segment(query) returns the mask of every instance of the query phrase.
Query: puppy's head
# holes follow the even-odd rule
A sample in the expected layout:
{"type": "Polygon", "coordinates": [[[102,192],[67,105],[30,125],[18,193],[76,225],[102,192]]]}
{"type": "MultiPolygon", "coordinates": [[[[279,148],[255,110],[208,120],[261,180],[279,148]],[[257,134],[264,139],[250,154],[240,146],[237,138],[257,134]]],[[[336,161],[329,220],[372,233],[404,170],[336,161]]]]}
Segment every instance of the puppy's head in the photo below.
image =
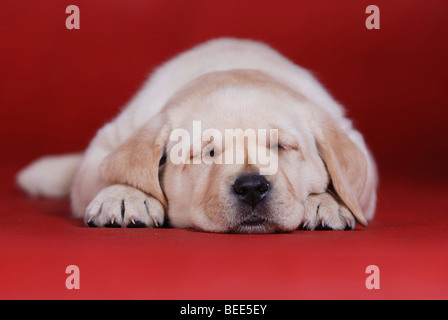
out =
{"type": "Polygon", "coordinates": [[[157,198],[167,210],[169,223],[175,227],[191,227],[210,232],[263,233],[290,231],[298,228],[304,216],[304,202],[309,194],[324,192],[331,181],[340,197],[361,223],[365,223],[358,201],[365,182],[365,160],[361,152],[339,128],[329,115],[308,103],[304,98],[284,84],[260,71],[238,71],[210,73],[197,79],[176,94],[158,116],[145,125],[104,160],[102,167],[104,176],[110,183],[121,183],[131,185],[157,198]]]}

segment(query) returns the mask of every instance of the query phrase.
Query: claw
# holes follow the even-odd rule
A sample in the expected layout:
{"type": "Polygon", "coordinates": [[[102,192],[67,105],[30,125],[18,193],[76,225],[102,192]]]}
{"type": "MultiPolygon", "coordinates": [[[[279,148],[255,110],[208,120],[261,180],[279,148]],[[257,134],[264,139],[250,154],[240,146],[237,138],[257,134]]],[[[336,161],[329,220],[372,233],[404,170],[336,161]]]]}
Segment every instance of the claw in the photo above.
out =
{"type": "Polygon", "coordinates": [[[351,229],[351,224],[349,219],[347,218],[349,217],[345,217],[345,219],[346,225],[350,227],[351,229]]]}

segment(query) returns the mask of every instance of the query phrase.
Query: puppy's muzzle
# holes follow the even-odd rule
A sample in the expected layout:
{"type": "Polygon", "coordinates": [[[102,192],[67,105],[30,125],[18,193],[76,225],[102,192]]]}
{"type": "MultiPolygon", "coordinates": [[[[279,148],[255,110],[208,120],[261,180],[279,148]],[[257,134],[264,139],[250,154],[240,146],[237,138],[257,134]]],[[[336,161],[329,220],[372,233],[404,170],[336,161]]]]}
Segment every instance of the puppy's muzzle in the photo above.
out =
{"type": "Polygon", "coordinates": [[[260,175],[251,174],[249,175],[243,175],[238,177],[233,185],[233,191],[236,197],[241,201],[249,205],[253,209],[261,202],[262,202],[269,192],[270,186],[269,182],[264,176],[260,175]]]}

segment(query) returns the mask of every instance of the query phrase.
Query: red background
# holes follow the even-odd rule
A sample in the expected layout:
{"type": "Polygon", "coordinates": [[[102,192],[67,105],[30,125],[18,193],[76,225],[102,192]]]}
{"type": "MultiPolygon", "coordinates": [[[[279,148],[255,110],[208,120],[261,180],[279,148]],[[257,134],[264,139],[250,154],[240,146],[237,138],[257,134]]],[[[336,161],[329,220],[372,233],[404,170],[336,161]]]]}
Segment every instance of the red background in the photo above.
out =
{"type": "Polygon", "coordinates": [[[106,1],[23,1],[0,2],[0,144],[1,156],[0,252],[4,258],[0,266],[0,298],[7,298],[238,298],[271,299],[322,298],[448,298],[447,216],[448,162],[446,119],[448,115],[446,97],[448,63],[447,26],[448,6],[445,0],[371,1],[358,0],[278,1],[243,0],[213,1],[208,0],[106,1]],[[112,118],[136,91],[153,68],[175,54],[203,41],[222,36],[249,38],[265,41],[299,64],[311,70],[340,102],[346,106],[349,115],[364,135],[378,162],[381,175],[377,216],[367,229],[359,228],[354,232],[297,232],[285,235],[252,236],[214,235],[182,230],[103,230],[83,228],[81,222],[69,219],[69,207],[67,201],[29,200],[16,189],[13,178],[17,170],[40,155],[83,150],[103,122],[112,118]],[[65,289],[65,266],[76,263],[83,273],[81,290],[74,292],[65,289]],[[365,289],[365,266],[376,263],[382,271],[382,289],[373,292],[365,289]],[[367,30],[365,8],[371,4],[379,5],[381,30],[367,30]],[[72,3],[80,7],[80,30],[67,30],[65,8],[72,3]],[[39,276],[27,277],[28,270],[35,270],[39,276]]]}

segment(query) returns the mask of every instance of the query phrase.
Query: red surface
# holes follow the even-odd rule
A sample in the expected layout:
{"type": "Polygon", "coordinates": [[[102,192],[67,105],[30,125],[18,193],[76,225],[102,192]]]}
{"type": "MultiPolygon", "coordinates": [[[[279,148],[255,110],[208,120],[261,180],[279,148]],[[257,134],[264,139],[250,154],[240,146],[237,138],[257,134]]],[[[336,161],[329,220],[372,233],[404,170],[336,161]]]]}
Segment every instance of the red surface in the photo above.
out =
{"type": "Polygon", "coordinates": [[[446,138],[448,49],[446,40],[448,7],[445,1],[376,1],[381,11],[381,30],[368,31],[364,25],[367,1],[276,1],[263,4],[258,1],[125,1],[55,1],[4,1],[0,3],[0,103],[2,115],[0,129],[0,165],[0,298],[117,298],[186,299],[413,298],[448,298],[448,179],[446,138]],[[138,88],[150,70],[174,54],[202,41],[219,36],[247,37],[266,41],[297,62],[311,70],[348,109],[377,158],[381,174],[377,216],[368,227],[349,232],[298,232],[276,235],[222,235],[170,229],[91,229],[83,227],[80,221],[71,219],[68,201],[30,200],[15,188],[13,178],[16,171],[37,156],[83,149],[98,127],[113,116],[138,88]],[[77,3],[81,12],[81,30],[66,30],[65,6],[77,3]],[[79,266],[81,274],[81,290],[65,289],[65,267],[72,264],[79,266]],[[365,268],[373,264],[380,267],[380,290],[367,290],[365,268]]]}

